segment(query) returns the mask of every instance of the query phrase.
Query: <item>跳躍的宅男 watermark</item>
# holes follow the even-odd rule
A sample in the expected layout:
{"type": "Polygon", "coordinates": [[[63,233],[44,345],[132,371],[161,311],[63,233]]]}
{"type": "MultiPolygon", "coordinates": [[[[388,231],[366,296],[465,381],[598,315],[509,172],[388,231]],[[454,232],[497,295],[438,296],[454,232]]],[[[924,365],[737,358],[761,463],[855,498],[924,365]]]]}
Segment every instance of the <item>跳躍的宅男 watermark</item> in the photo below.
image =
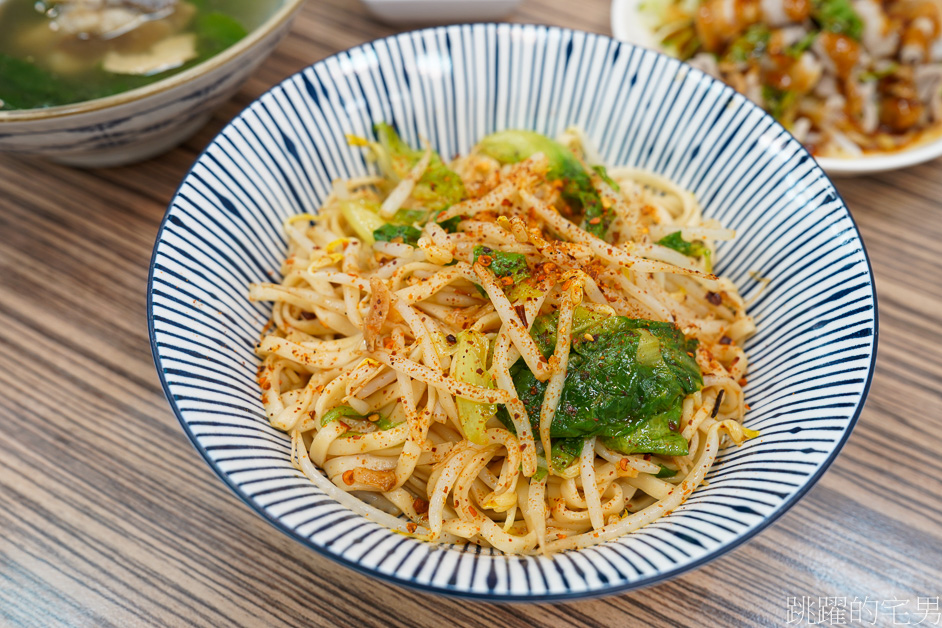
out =
{"type": "Polygon", "coordinates": [[[820,597],[806,596],[786,597],[785,625],[849,626],[853,625],[942,626],[942,609],[940,609],[940,596],[919,596],[914,599],[859,597],[844,597],[834,596],[820,597]]]}

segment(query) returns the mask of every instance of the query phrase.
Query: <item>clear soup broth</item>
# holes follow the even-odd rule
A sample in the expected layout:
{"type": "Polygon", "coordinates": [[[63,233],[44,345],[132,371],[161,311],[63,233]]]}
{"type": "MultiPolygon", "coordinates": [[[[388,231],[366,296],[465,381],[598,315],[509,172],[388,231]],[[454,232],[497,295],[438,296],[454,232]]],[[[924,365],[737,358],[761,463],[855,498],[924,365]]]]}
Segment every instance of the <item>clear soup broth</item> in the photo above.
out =
{"type": "Polygon", "coordinates": [[[0,0],[0,110],[30,109],[70,104],[108,96],[146,85],[188,69],[232,46],[265,21],[281,4],[281,0],[72,0],[37,2],[33,0],[0,0]]]}

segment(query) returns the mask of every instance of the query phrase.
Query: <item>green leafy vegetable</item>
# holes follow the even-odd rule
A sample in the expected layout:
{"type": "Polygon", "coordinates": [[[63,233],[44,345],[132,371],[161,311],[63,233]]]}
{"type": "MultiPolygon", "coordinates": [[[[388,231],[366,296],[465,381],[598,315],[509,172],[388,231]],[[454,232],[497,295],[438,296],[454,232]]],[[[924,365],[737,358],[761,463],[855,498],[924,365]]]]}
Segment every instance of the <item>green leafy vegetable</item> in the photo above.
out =
{"type": "Polygon", "coordinates": [[[341,212],[347,222],[364,244],[373,245],[375,232],[386,224],[378,214],[378,207],[376,203],[364,200],[344,200],[340,202],[341,212]]]}
{"type": "Polygon", "coordinates": [[[0,109],[27,109],[61,105],[91,100],[131,90],[151,83],[167,75],[142,76],[117,75],[98,70],[81,79],[64,78],[55,73],[49,72],[30,62],[0,52],[0,109]]]}
{"type": "Polygon", "coordinates": [[[693,14],[685,10],[683,16],[678,16],[679,2],[658,0],[641,0],[637,6],[638,15],[641,19],[639,23],[647,25],[653,32],[655,24],[658,31],[667,33],[661,38],[661,43],[666,52],[683,60],[690,59],[700,48],[700,43],[696,33],[693,14]]]}
{"type": "Polygon", "coordinates": [[[639,423],[635,429],[613,437],[604,437],[602,442],[612,449],[626,454],[635,453],[649,453],[673,456],[684,456],[688,454],[688,444],[683,435],[670,429],[670,425],[678,425],[683,410],[679,404],[667,411],[654,415],[639,423]]]}
{"type": "Polygon", "coordinates": [[[760,58],[764,54],[771,36],[771,30],[764,24],[756,24],[751,26],[741,35],[730,44],[727,55],[730,60],[741,63],[760,58]]]}
{"type": "Polygon", "coordinates": [[[390,218],[390,223],[397,225],[413,225],[416,223],[424,224],[428,218],[428,212],[424,210],[400,209],[390,218]]]}
{"type": "Polygon", "coordinates": [[[863,23],[851,4],[850,0],[812,0],[811,18],[819,25],[822,30],[845,35],[859,41],[862,35],[863,23]]]}
{"type": "MultiPolygon", "coordinates": [[[[453,357],[450,370],[451,376],[461,381],[487,388],[496,387],[487,369],[487,362],[489,347],[489,341],[483,333],[472,330],[466,330],[457,334],[457,349],[453,357]]],[[[496,414],[496,405],[481,403],[458,397],[456,403],[459,420],[466,437],[472,442],[483,446],[486,442],[484,436],[487,422],[496,414]]]]}
{"type": "MultiPolygon", "coordinates": [[[[358,419],[366,419],[369,415],[363,415],[359,413],[351,407],[346,405],[341,405],[333,408],[325,413],[321,420],[322,428],[333,421],[346,417],[350,417],[358,419]]],[[[380,417],[377,421],[373,422],[377,429],[381,431],[390,429],[400,424],[390,420],[388,417],[380,417]]],[[[362,432],[348,431],[343,434],[344,437],[362,435],[362,432]]]]}
{"type": "Polygon", "coordinates": [[[438,222],[438,223],[446,232],[450,233],[454,233],[458,231],[458,226],[462,219],[462,216],[455,216],[446,220],[438,222]]]}
{"type": "Polygon", "coordinates": [[[321,420],[322,428],[333,421],[347,416],[361,419],[365,417],[349,406],[345,405],[341,405],[333,408],[325,413],[321,420]]]}
{"type": "Polygon", "coordinates": [[[584,439],[580,438],[559,438],[552,441],[551,460],[554,469],[558,471],[562,471],[569,467],[574,461],[580,457],[584,443],[584,439]]]}
{"type": "Polygon", "coordinates": [[[0,109],[28,109],[69,104],[96,99],[132,90],[155,82],[175,73],[188,69],[217,54],[244,38],[247,32],[236,20],[220,12],[200,13],[193,22],[192,31],[196,34],[198,57],[174,69],[147,76],[121,75],[107,72],[100,68],[72,77],[60,76],[26,60],[0,53],[0,109]]]}
{"type": "Polygon", "coordinates": [[[860,78],[861,81],[877,81],[892,75],[899,69],[899,64],[895,63],[887,63],[884,67],[861,73],[860,78]]]}
{"type": "Polygon", "coordinates": [[[221,12],[214,11],[198,15],[195,21],[194,29],[197,35],[197,46],[201,57],[208,58],[230,47],[248,35],[246,29],[235,19],[221,12]]]}
{"type": "Polygon", "coordinates": [[[702,257],[711,253],[704,243],[697,241],[691,242],[683,239],[681,231],[676,231],[658,240],[656,244],[673,249],[689,257],[702,257]]]}
{"type": "MultiPolygon", "coordinates": [[[[684,397],[700,389],[703,383],[700,369],[692,355],[696,348],[696,340],[688,341],[676,327],[667,323],[616,316],[585,325],[592,318],[584,318],[574,338],[562,395],[550,431],[552,439],[601,436],[610,447],[625,453],[655,453],[667,455],[686,455],[688,445],[682,435],[671,429],[679,424],[684,397]],[[656,339],[660,355],[650,355],[651,340],[648,336],[656,339]]],[[[520,360],[511,370],[517,394],[524,403],[534,431],[538,430],[540,411],[547,384],[536,379],[520,360]]],[[[537,317],[531,334],[544,352],[555,337],[554,314],[537,317]]],[[[501,413],[502,422],[508,423],[510,418],[501,413]]]]}
{"type": "Polygon", "coordinates": [[[817,31],[811,31],[799,40],[786,48],[786,54],[793,58],[797,58],[812,46],[818,35],[817,31]]]}
{"type": "Polygon", "coordinates": [[[513,283],[508,285],[516,285],[531,275],[527,264],[525,255],[517,253],[497,251],[483,246],[476,246],[473,250],[473,262],[477,264],[480,258],[485,257],[491,259],[485,266],[499,278],[510,277],[513,283]]]}
{"type": "MultiPolygon", "coordinates": [[[[0,53],[0,76],[3,80],[0,84],[0,108],[7,109],[30,109],[58,104],[63,100],[60,81],[57,77],[26,61],[9,55],[0,53]]],[[[64,97],[70,102],[69,97],[64,97]]]]}
{"type": "Polygon", "coordinates": [[[621,190],[620,185],[608,176],[606,167],[601,165],[596,165],[591,168],[600,176],[603,181],[607,184],[616,192],[620,192],[621,190]]]}
{"type": "Polygon", "coordinates": [[[778,121],[787,123],[788,119],[798,102],[798,95],[795,91],[778,89],[770,85],[762,85],[762,92],[765,109],[778,121]]]}
{"type": "Polygon", "coordinates": [[[524,280],[514,286],[506,292],[508,300],[512,303],[516,304],[527,299],[533,299],[541,297],[544,292],[533,285],[533,281],[529,280],[524,280]]]}
{"type": "Polygon", "coordinates": [[[394,422],[386,417],[382,417],[374,423],[378,431],[383,431],[394,428],[400,424],[399,422],[394,422]]]}
{"type": "MultiPolygon", "coordinates": [[[[538,316],[531,327],[530,334],[543,355],[548,358],[554,351],[557,340],[558,312],[538,316]]],[[[590,310],[580,306],[575,308],[573,315],[572,332],[572,337],[580,336],[592,327],[594,331],[603,332],[607,331],[606,320],[612,319],[608,315],[590,310]]]]}
{"type": "Polygon", "coordinates": [[[561,197],[572,207],[583,214],[583,229],[600,238],[604,237],[614,213],[604,207],[588,173],[570,149],[536,132],[524,130],[507,130],[492,134],[484,138],[478,145],[479,151],[503,163],[517,163],[537,153],[543,153],[549,160],[548,179],[562,181],[561,197]]]}
{"type": "Polygon", "coordinates": [[[655,366],[661,360],[660,351],[660,341],[651,333],[645,329],[639,329],[639,338],[637,351],[636,355],[638,363],[643,366],[655,366]]]}
{"type": "MultiPolygon", "coordinates": [[[[584,443],[584,439],[578,438],[563,438],[553,440],[551,447],[551,459],[553,468],[558,472],[562,472],[570,466],[574,461],[580,457],[584,443]]],[[[539,481],[545,478],[548,474],[548,470],[546,460],[543,454],[538,454],[537,459],[537,470],[532,480],[539,481]]]]}
{"type": "Polygon", "coordinates": [[[661,41],[662,46],[673,55],[683,60],[687,60],[694,56],[699,50],[701,45],[694,26],[692,18],[686,26],[673,30],[663,37],[661,41]]]}
{"type": "MultiPolygon", "coordinates": [[[[461,178],[446,166],[438,154],[433,153],[428,166],[412,192],[412,197],[433,212],[438,212],[464,199],[466,192],[461,178]]],[[[378,123],[374,127],[380,149],[386,154],[378,156],[380,165],[387,175],[400,179],[406,178],[412,168],[423,158],[425,151],[412,148],[403,142],[393,127],[386,123],[378,123]]]]}
{"type": "Polygon", "coordinates": [[[380,147],[384,152],[380,161],[380,165],[386,175],[399,179],[406,178],[410,171],[422,157],[422,151],[414,149],[403,141],[395,129],[386,122],[381,122],[374,125],[373,129],[380,147]]]}
{"type": "Polygon", "coordinates": [[[672,469],[668,467],[663,465],[659,465],[660,467],[659,471],[654,477],[662,479],[674,477],[678,472],[676,469],[672,469]]]}
{"type": "Polygon", "coordinates": [[[393,241],[400,238],[403,243],[415,246],[422,232],[418,229],[409,225],[399,225],[385,224],[373,231],[373,238],[377,241],[393,241]]]}

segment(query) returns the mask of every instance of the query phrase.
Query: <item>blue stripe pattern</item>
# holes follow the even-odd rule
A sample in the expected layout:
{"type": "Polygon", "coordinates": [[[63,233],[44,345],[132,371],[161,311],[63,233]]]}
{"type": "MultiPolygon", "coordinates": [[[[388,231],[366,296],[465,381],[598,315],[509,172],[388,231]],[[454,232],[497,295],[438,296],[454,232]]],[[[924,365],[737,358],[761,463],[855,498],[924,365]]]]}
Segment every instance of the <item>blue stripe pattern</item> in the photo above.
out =
{"type": "Polygon", "coordinates": [[[422,589],[485,599],[552,600],[613,592],[655,582],[698,565],[731,549],[772,521],[807,491],[837,454],[860,412],[871,379],[877,332],[875,291],[862,241],[841,198],[812,158],[773,120],[734,91],[676,60],[597,35],[539,25],[457,25],[417,31],[366,44],[315,64],[269,91],[225,128],[195,164],[172,201],[155,247],[149,291],[151,337],[156,362],[172,407],[198,450],[241,498],[283,531],[318,551],[363,572],[422,589]],[[432,546],[393,533],[349,511],[290,466],[288,437],[267,425],[255,383],[253,347],[271,308],[246,300],[248,282],[274,280],[287,246],[280,225],[290,214],[315,210],[330,191],[331,180],[367,174],[370,170],[360,151],[347,146],[344,134],[369,135],[373,122],[393,121],[410,144],[426,137],[446,158],[468,151],[479,138],[498,129],[524,126],[553,136],[572,124],[583,128],[609,163],[649,168],[694,191],[708,215],[739,231],[738,239],[720,246],[718,272],[731,278],[748,301],[760,331],[746,345],[750,357],[747,426],[763,431],[761,438],[724,450],[703,486],[676,512],[614,542],[554,557],[508,557],[477,547],[432,546]]]}

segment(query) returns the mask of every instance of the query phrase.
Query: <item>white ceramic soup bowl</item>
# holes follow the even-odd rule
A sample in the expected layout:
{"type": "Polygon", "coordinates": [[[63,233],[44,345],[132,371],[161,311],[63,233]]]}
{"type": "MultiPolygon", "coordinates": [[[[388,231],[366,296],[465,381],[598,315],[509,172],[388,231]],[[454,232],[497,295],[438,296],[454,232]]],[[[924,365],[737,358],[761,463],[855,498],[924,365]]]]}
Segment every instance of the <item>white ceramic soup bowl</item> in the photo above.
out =
{"type": "Polygon", "coordinates": [[[799,500],[833,461],[858,417],[869,386],[876,344],[876,298],[865,250],[847,208],[826,175],[802,147],[768,115],[728,87],[666,56],[598,35],[542,26],[481,24],[421,30],[365,44],[329,58],[284,81],[241,113],[208,147],[183,182],[166,215],[155,246],[149,285],[150,335],[157,368],[174,412],[199,452],[239,498],[278,528],[316,551],[364,573],[423,590],[482,599],[548,601],[611,593],[660,581],[705,563],[752,537],[799,500]],[[738,231],[738,238],[719,247],[717,271],[736,283],[759,327],[745,347],[750,357],[746,423],[762,436],[720,452],[717,464],[683,507],[637,531],[601,545],[554,556],[507,556],[476,546],[431,545],[393,532],[370,519],[369,507],[325,480],[320,487],[291,466],[289,438],[269,425],[260,402],[253,348],[271,312],[269,304],[248,302],[247,285],[254,281],[276,281],[287,247],[281,223],[292,214],[316,211],[336,180],[370,172],[361,150],[347,145],[346,134],[367,136],[376,121],[391,121],[414,146],[424,137],[444,156],[466,153],[481,137],[501,128],[530,128],[553,136],[571,124],[581,126],[609,164],[640,166],[663,174],[696,194],[707,215],[738,231]]]}
{"type": "Polygon", "coordinates": [[[236,44],[190,69],[149,85],[107,97],[68,105],[24,110],[0,111],[0,152],[41,157],[70,165],[86,167],[108,167],[129,164],[161,154],[187,139],[205,124],[214,110],[230,97],[272,51],[289,29],[294,16],[305,0],[283,0],[280,7],[264,22],[236,44]]]}

